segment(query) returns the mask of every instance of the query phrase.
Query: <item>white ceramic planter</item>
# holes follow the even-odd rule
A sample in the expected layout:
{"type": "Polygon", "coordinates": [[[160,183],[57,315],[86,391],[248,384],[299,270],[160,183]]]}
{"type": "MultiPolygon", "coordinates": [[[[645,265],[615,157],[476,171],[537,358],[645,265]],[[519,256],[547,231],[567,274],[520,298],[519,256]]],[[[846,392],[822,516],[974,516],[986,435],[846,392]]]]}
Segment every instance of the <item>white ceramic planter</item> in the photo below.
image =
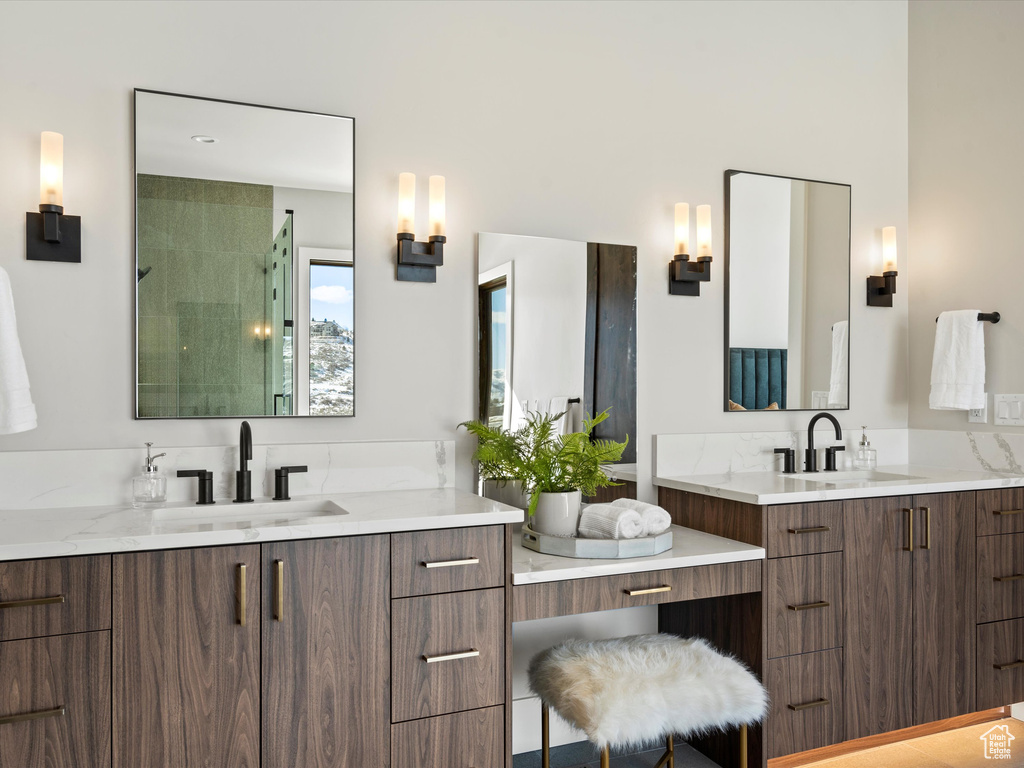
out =
{"type": "Polygon", "coordinates": [[[529,497],[523,492],[521,480],[505,480],[484,479],[481,484],[481,491],[480,495],[486,498],[518,508],[525,510],[529,507],[529,497]]]}
{"type": "Polygon", "coordinates": [[[530,526],[536,532],[555,536],[568,537],[576,535],[581,507],[581,491],[563,493],[541,493],[530,526]]]}

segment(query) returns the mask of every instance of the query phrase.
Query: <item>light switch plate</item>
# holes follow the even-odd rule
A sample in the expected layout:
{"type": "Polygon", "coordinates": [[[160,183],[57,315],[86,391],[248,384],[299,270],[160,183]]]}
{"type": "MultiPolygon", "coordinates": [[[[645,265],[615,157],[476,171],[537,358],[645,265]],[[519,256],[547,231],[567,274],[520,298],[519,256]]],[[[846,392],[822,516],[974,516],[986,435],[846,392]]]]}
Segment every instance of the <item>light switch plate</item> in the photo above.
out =
{"type": "Polygon", "coordinates": [[[984,424],[988,423],[988,396],[986,393],[986,404],[984,408],[978,409],[970,409],[968,412],[968,423],[979,423],[984,424]]]}
{"type": "Polygon", "coordinates": [[[1017,394],[1013,395],[1002,395],[996,394],[994,398],[993,408],[994,412],[994,424],[1000,426],[1024,426],[1024,395],[1017,394]]]}

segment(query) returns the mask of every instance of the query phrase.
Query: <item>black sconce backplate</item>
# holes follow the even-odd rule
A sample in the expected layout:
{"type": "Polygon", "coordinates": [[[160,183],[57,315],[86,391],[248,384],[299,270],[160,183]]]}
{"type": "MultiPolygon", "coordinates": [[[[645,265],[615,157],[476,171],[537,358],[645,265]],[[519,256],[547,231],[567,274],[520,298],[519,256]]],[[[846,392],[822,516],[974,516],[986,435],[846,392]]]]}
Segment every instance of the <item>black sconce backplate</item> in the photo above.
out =
{"type": "Polygon", "coordinates": [[[398,253],[396,275],[397,280],[402,281],[435,283],[436,279],[436,268],[443,265],[443,248],[446,238],[442,236],[434,236],[429,238],[429,242],[425,243],[415,241],[413,235],[403,233],[398,235],[398,253]]]}
{"type": "Polygon", "coordinates": [[[47,214],[36,212],[26,212],[26,256],[28,260],[74,263],[81,263],[81,217],[58,214],[47,214]],[[48,215],[52,219],[55,215],[59,228],[59,241],[48,241],[44,233],[45,219],[48,215]]]}
{"type": "Polygon", "coordinates": [[[698,258],[697,262],[690,262],[688,255],[676,255],[669,264],[669,295],[690,296],[700,297],[700,283],[711,281],[711,257],[698,258]]]}
{"type": "Polygon", "coordinates": [[[867,305],[878,307],[893,307],[893,296],[896,292],[896,282],[897,272],[887,272],[880,276],[869,276],[867,279],[867,305]]]}

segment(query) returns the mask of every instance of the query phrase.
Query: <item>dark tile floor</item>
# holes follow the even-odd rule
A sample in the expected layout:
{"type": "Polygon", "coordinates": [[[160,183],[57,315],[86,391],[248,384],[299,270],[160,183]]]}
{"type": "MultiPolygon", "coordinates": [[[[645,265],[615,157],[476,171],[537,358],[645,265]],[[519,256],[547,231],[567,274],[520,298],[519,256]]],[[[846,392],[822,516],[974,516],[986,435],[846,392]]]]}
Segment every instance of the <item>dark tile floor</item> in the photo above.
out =
{"type": "MultiPolygon", "coordinates": [[[[588,742],[573,743],[551,749],[551,768],[599,768],[599,754],[596,748],[588,742]]],[[[613,749],[611,763],[612,768],[652,768],[664,752],[660,748],[638,753],[617,754],[613,749]]],[[[676,756],[675,761],[676,768],[718,768],[717,764],[685,744],[677,743],[675,747],[676,756]]],[[[534,752],[524,753],[515,756],[513,763],[514,768],[540,768],[541,764],[540,750],[534,752]]]]}

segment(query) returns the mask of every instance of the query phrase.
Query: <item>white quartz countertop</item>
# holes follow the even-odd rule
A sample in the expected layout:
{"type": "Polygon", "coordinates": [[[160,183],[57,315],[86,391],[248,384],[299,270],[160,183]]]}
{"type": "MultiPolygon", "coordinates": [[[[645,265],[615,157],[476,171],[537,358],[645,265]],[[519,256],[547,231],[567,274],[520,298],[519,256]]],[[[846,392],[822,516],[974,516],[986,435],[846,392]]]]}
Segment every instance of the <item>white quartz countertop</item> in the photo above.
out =
{"type": "Polygon", "coordinates": [[[753,560],[763,560],[767,554],[763,548],[691,529],[673,525],[673,548],[655,556],[621,559],[580,559],[540,553],[527,549],[518,540],[513,543],[512,585],[558,581],[668,569],[753,560]]]}
{"type": "Polygon", "coordinates": [[[613,464],[602,465],[603,471],[613,480],[617,482],[637,482],[637,463],[617,463],[613,464]]]}
{"type": "Polygon", "coordinates": [[[173,505],[155,510],[139,510],[124,506],[0,511],[0,561],[51,557],[372,534],[523,522],[524,511],[458,489],[438,489],[390,491],[295,497],[292,501],[272,502],[266,498],[240,505],[221,500],[211,506],[173,505]]]}
{"type": "Polygon", "coordinates": [[[868,479],[865,473],[845,471],[835,473],[819,472],[813,475],[787,475],[780,472],[741,472],[713,475],[654,477],[654,485],[758,505],[766,505],[905,495],[1020,487],[1024,487],[1024,476],[983,471],[965,471],[913,465],[882,466],[873,471],[878,479],[868,479]]]}

